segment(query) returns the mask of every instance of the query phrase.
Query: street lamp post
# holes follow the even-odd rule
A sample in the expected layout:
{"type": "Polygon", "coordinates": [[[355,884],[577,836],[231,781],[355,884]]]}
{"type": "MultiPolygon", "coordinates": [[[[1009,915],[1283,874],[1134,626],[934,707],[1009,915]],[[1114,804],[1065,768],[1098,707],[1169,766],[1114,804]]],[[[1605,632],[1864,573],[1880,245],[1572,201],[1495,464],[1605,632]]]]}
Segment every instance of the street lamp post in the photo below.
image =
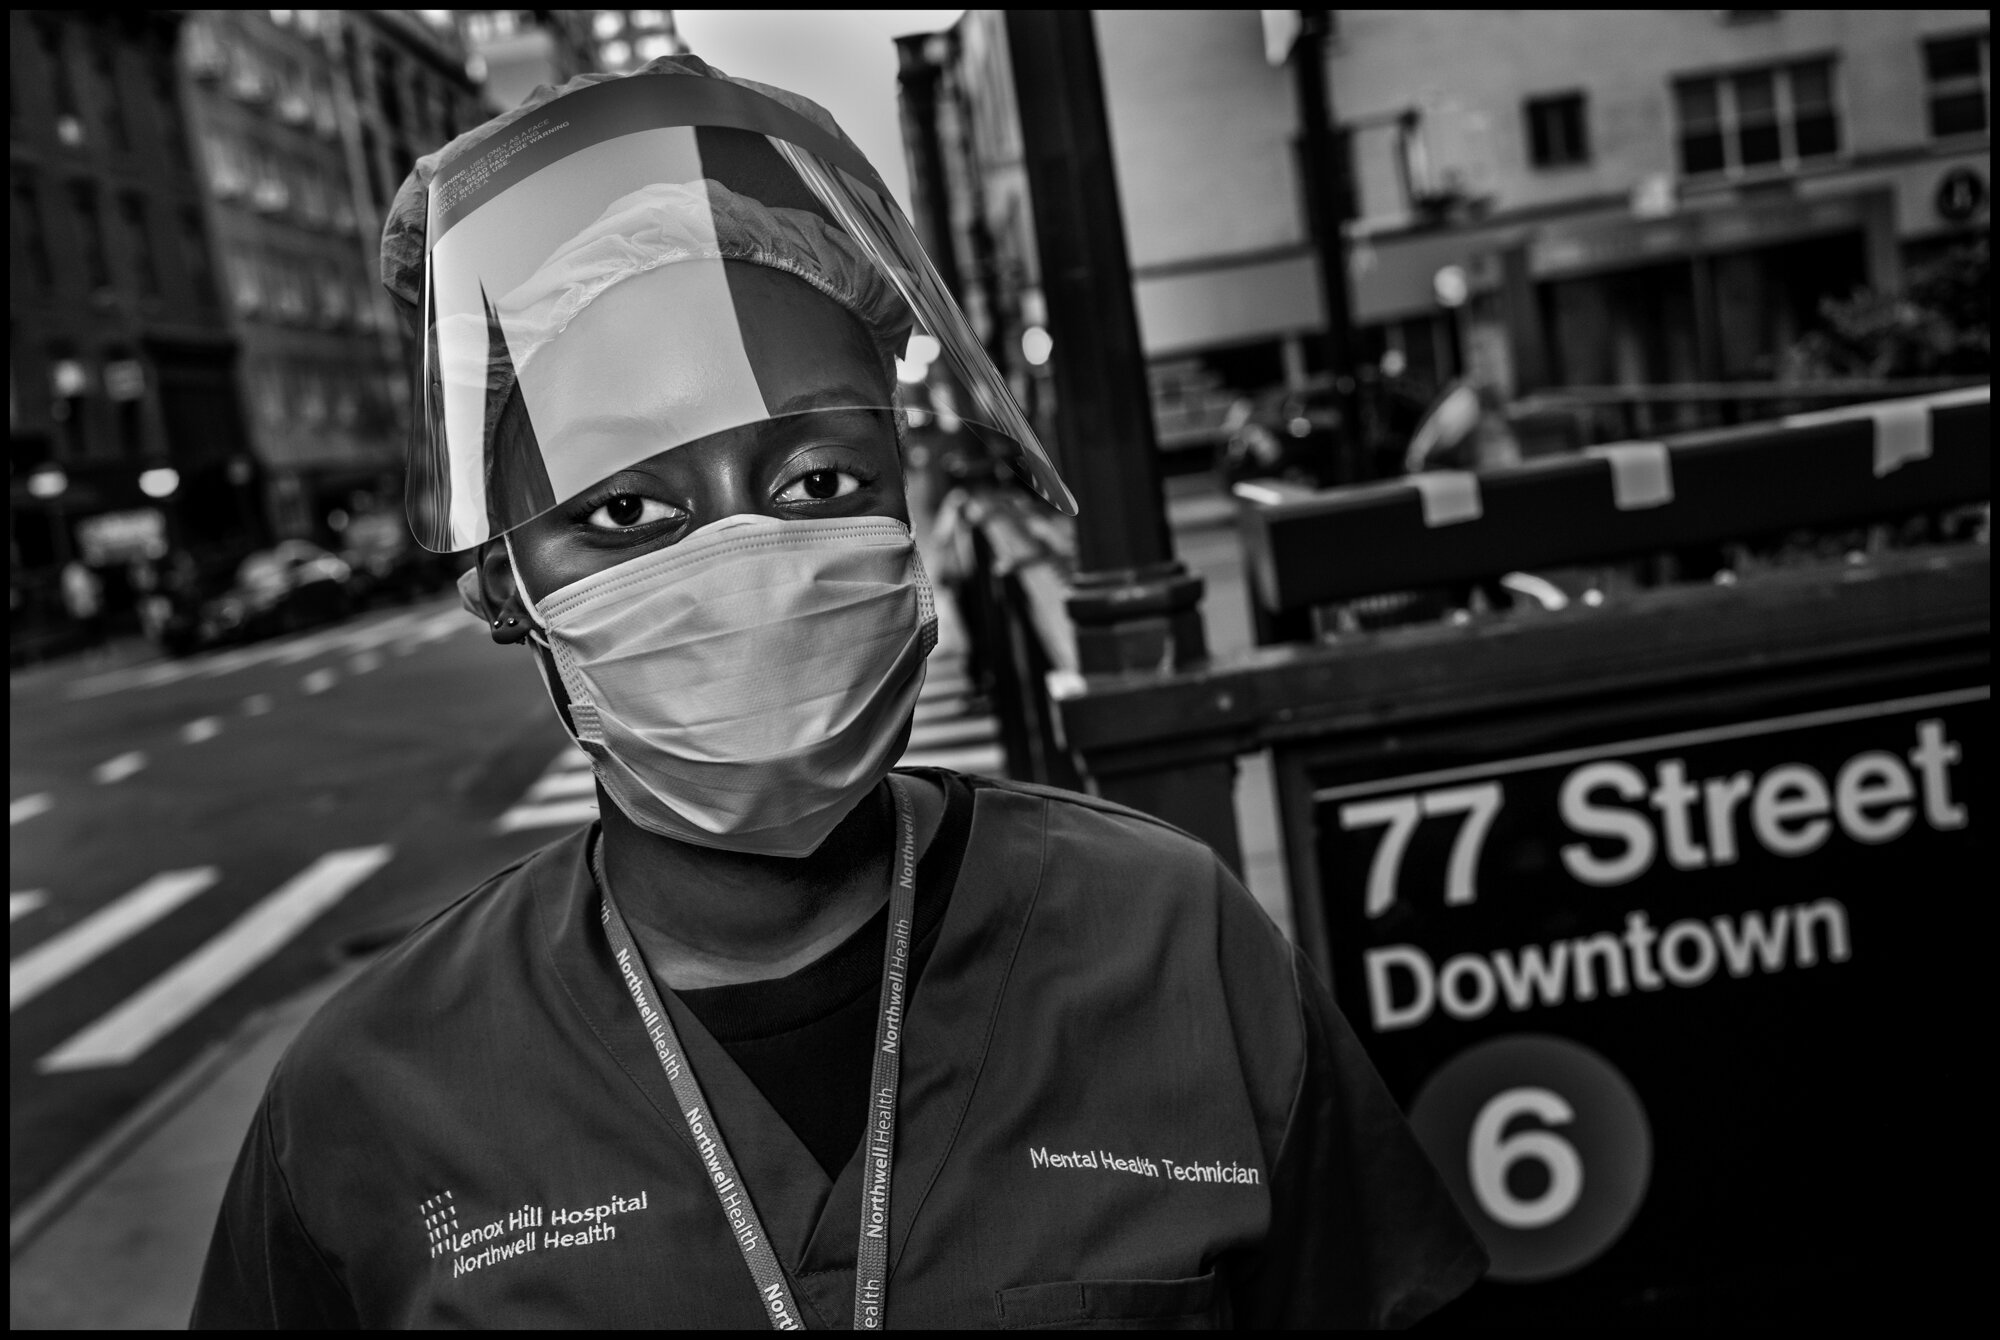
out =
{"type": "MultiPolygon", "coordinates": [[[[1100,710],[1095,684],[1129,685],[1147,676],[1169,676],[1207,661],[1201,614],[1202,581],[1175,559],[1164,504],[1144,356],[1139,336],[1092,15],[1088,10],[1007,11],[1006,24],[1047,316],[1058,450],[1079,504],[1075,568],[1066,602],[1082,678],[1057,706],[1066,731],[1100,710]]],[[[1232,866],[1240,861],[1233,806],[1234,754],[1213,751],[1170,759],[1079,753],[1075,759],[1100,795],[1175,823],[1207,841],[1232,866]]],[[[1155,724],[1164,736],[1180,724],[1164,718],[1155,724]]]]}
{"type": "Polygon", "coordinates": [[[1175,559],[1165,511],[1145,364],[1137,323],[1093,20],[1089,10],[1012,10],[1006,23],[1050,334],[1058,445],[1065,473],[1079,501],[1076,566],[1067,608],[1075,628],[1080,669],[1086,674],[1183,667],[1206,657],[1199,607],[1203,584],[1175,559]]]}
{"type": "Polygon", "coordinates": [[[1341,422],[1330,483],[1351,484],[1362,479],[1362,441],[1343,225],[1353,211],[1346,184],[1335,169],[1342,156],[1341,140],[1332,122],[1327,88],[1325,44],[1331,25],[1328,9],[1299,10],[1300,24],[1290,55],[1296,86],[1309,225],[1315,247],[1326,323],[1325,347],[1341,422]]]}

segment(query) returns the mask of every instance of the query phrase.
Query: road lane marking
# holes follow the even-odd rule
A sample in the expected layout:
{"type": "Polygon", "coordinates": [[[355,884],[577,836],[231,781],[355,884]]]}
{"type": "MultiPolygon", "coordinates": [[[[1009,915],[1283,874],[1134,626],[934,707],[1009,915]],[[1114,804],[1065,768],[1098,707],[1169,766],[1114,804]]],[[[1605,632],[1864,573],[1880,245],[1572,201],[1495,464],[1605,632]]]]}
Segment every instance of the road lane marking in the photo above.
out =
{"type": "Polygon", "coordinates": [[[151,687],[172,683],[200,672],[200,666],[187,662],[170,662],[162,664],[111,672],[77,681],[68,688],[67,696],[72,700],[81,700],[131,688],[151,687]]]}
{"type": "Polygon", "coordinates": [[[253,970],[389,860],[394,850],[386,844],[327,853],[269,895],[187,958],[41,1059],[36,1065],[44,1074],[127,1064],[253,970]]]}
{"type": "Polygon", "coordinates": [[[336,671],[323,667],[307,674],[300,682],[301,691],[307,694],[317,694],[327,691],[337,683],[339,677],[336,671]]]}
{"type": "Polygon", "coordinates": [[[219,877],[215,866],[159,873],[126,894],[10,962],[10,1013],[88,962],[142,930],[213,885],[219,877]]]}
{"type": "Polygon", "coordinates": [[[204,742],[220,734],[222,729],[222,723],[218,718],[211,716],[196,719],[187,723],[182,729],[181,738],[183,742],[191,744],[204,742]]]}
{"type": "Polygon", "coordinates": [[[936,767],[991,776],[1004,776],[1005,756],[1001,746],[996,743],[971,748],[907,751],[896,766],[907,767],[936,767]]]}
{"type": "Polygon", "coordinates": [[[969,682],[962,673],[927,678],[920,692],[920,701],[925,701],[953,697],[961,697],[968,693],[971,687],[969,682]]]}
{"type": "Polygon", "coordinates": [[[100,784],[115,784],[144,769],[147,764],[147,757],[142,751],[132,751],[114,757],[98,765],[93,771],[93,778],[100,784]]]}
{"type": "Polygon", "coordinates": [[[584,799],[576,799],[545,804],[525,804],[517,805],[502,815],[495,823],[495,832],[505,833],[540,827],[583,824],[595,820],[599,814],[595,796],[584,799]]]}
{"type": "Polygon", "coordinates": [[[377,652],[371,650],[362,652],[352,657],[348,664],[349,673],[356,675],[366,674],[383,665],[383,657],[377,652]]]}
{"type": "Polygon", "coordinates": [[[273,701],[270,695],[260,693],[247,696],[241,705],[243,713],[247,716],[257,716],[269,713],[273,707],[273,701]]]}
{"type": "Polygon", "coordinates": [[[10,801],[10,827],[18,824],[46,812],[54,806],[53,797],[48,793],[34,793],[10,801]]]}
{"type": "Polygon", "coordinates": [[[47,901],[46,891],[34,890],[35,891],[10,892],[10,925],[16,921],[45,905],[47,901]]]}

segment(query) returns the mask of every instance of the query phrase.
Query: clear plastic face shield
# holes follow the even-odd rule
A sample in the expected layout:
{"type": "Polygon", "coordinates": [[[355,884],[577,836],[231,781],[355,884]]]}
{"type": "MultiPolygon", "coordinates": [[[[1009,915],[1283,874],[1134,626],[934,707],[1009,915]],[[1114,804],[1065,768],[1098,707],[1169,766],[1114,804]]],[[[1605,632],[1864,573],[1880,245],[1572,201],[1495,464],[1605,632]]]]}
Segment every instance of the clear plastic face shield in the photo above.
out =
{"type": "Polygon", "coordinates": [[[725,79],[678,75],[628,77],[572,91],[440,168],[430,187],[424,303],[423,432],[412,452],[408,518],[419,541],[435,552],[456,552],[503,534],[624,469],[715,434],[790,416],[817,415],[829,431],[892,431],[899,406],[895,363],[914,332],[935,343],[931,380],[949,382],[958,420],[1055,508],[1074,514],[1074,500],[878,177],[850,146],[792,108],[725,79]]]}

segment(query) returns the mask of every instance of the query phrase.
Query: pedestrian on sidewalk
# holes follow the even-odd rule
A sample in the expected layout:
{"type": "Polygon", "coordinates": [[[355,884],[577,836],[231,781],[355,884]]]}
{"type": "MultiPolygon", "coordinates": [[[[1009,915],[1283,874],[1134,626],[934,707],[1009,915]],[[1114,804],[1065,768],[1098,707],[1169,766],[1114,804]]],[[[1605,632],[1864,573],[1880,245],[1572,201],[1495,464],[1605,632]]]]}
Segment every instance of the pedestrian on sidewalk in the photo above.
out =
{"type": "Polygon", "coordinates": [[[105,639],[105,623],[103,613],[103,583],[94,571],[80,560],[71,559],[62,566],[59,576],[60,591],[66,612],[78,628],[83,647],[93,650],[101,646],[105,639]]]}
{"type": "Polygon", "coordinates": [[[229,1186],[193,1314],[196,1326],[883,1327],[1381,1324],[1417,1320],[1472,1283],[1485,1260],[1325,989],[1210,849],[1156,819],[1087,797],[935,769],[897,771],[937,623],[909,527],[893,359],[919,324],[980,413],[974,425],[1064,511],[1075,504],[867,161],[817,104],[672,56],[629,76],[580,76],[419,161],[385,227],[382,271],[423,349],[426,425],[410,469],[412,523],[428,548],[478,551],[460,590],[502,647],[524,649],[598,779],[601,819],[497,875],[384,954],[310,1023],[274,1074],[229,1186]]]}

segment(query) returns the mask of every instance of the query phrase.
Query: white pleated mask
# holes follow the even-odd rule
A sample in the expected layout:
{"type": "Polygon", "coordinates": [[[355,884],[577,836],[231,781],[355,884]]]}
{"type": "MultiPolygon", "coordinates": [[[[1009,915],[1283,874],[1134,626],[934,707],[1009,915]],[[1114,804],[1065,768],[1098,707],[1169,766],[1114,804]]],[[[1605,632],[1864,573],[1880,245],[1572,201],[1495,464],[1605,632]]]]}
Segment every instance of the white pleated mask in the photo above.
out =
{"type": "Polygon", "coordinates": [[[706,847],[793,858],[809,855],[887,773],[904,751],[936,630],[933,595],[907,524],[885,517],[791,521],[742,514],[710,523],[680,542],[579,580],[536,602],[515,579],[566,690],[576,738],[610,797],[635,824],[649,832],[706,847]]]}

